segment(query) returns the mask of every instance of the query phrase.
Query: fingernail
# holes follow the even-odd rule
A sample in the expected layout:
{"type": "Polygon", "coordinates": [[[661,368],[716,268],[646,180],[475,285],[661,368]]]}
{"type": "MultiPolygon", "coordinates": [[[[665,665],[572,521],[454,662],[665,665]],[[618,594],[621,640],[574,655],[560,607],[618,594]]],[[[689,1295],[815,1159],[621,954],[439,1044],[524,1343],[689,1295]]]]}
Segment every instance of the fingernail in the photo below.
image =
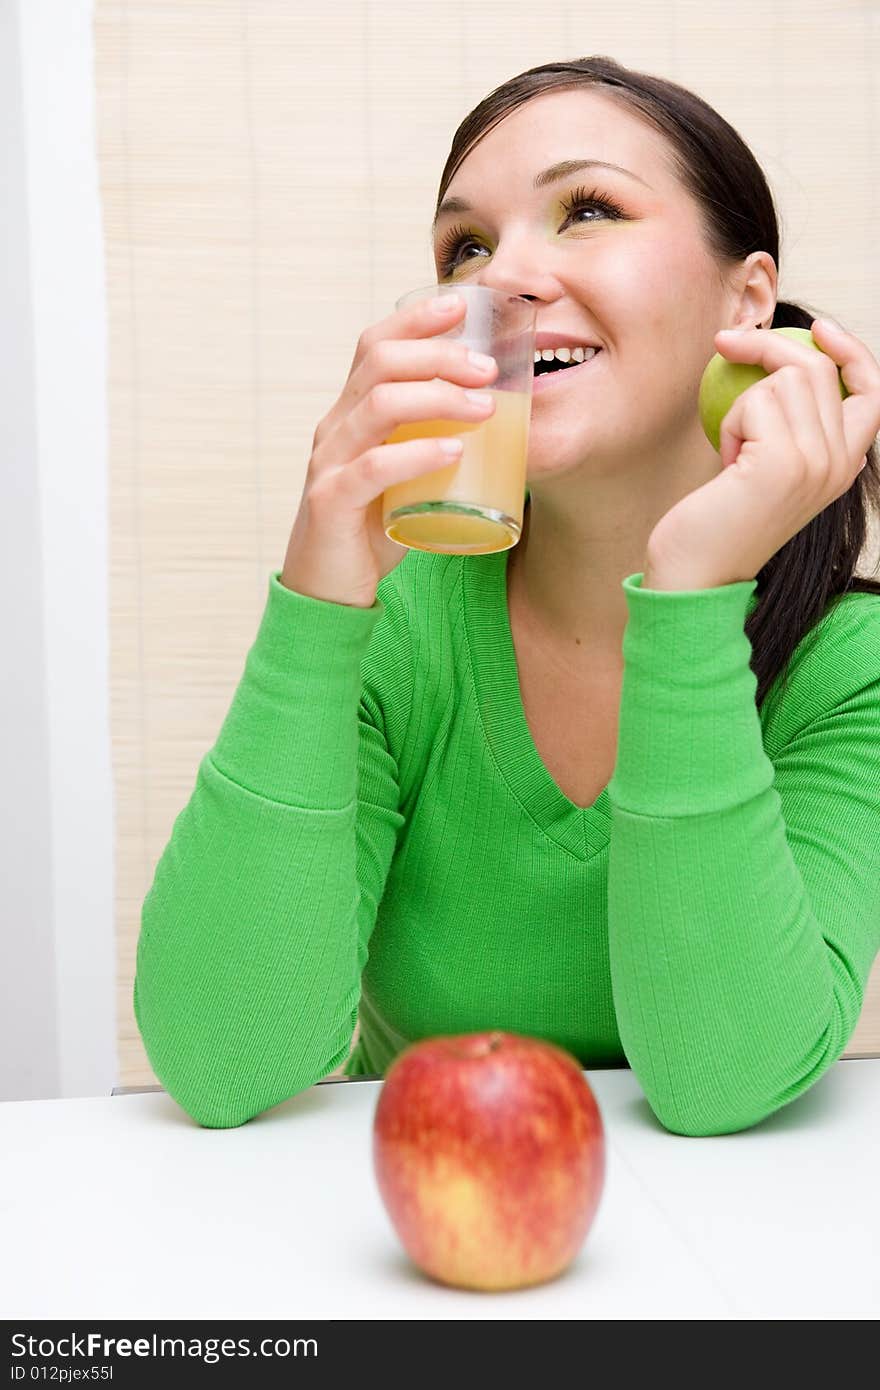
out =
{"type": "Polygon", "coordinates": [[[471,350],[467,353],[469,363],[483,371],[490,371],[495,365],[495,361],[492,356],[471,350]]]}
{"type": "Polygon", "coordinates": [[[456,437],[446,437],[438,440],[439,448],[445,453],[450,456],[457,456],[463,452],[464,444],[463,439],[456,437]]]}
{"type": "Polygon", "coordinates": [[[461,296],[457,294],[440,295],[434,298],[430,302],[430,308],[432,312],[440,314],[450,313],[457,309],[461,304],[461,296]]]}
{"type": "Polygon", "coordinates": [[[493,397],[490,392],[470,391],[470,390],[465,393],[469,401],[480,408],[488,411],[493,404],[493,397]]]}
{"type": "Polygon", "coordinates": [[[820,317],[814,321],[822,328],[833,331],[844,331],[839,323],[835,320],[825,317],[820,317]]]}

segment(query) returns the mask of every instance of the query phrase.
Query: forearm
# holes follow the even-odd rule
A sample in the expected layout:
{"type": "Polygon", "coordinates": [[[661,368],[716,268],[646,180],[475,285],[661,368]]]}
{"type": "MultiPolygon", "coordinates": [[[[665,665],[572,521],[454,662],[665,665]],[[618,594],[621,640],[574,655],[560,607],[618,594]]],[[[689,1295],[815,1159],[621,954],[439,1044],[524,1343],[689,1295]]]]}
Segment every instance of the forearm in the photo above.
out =
{"type": "Polygon", "coordinates": [[[183,1109],[205,1127],[236,1126],[314,1083],[344,1057],[352,1034],[358,985],[357,924],[355,917],[355,806],[320,813],[263,800],[226,779],[206,756],[190,801],[178,818],[143,905],[134,994],[135,1014],[149,1060],[160,1082],[183,1109]]]}
{"type": "Polygon", "coordinates": [[[283,590],[273,576],[260,628],[217,741],[202,762],[189,802],[178,816],[143,905],[133,1005],[147,1054],[159,1080],[178,1103],[203,1125],[235,1126],[308,1086],[343,1059],[352,1034],[359,984],[359,928],[367,936],[369,892],[359,893],[356,859],[358,760],[362,754],[365,776],[375,763],[374,798],[361,831],[374,851],[370,865],[385,866],[394,847],[397,789],[379,727],[370,726],[365,707],[359,720],[360,663],[381,611],[342,608],[283,590]]]}
{"type": "Polygon", "coordinates": [[[608,789],[613,811],[608,880],[610,966],[621,1040],[655,1113],[667,1127],[683,1134],[721,1133],[748,1127],[807,1089],[841,1053],[857,1021],[868,973],[880,942],[880,879],[876,752],[880,719],[875,626],[871,608],[844,604],[828,617],[821,640],[794,666],[783,717],[775,699],[757,710],[745,619],[756,598],[754,581],[692,590],[653,592],[638,574],[623,581],[629,607],[615,772],[608,789]]]}
{"type": "Polygon", "coordinates": [[[770,785],[743,803],[687,816],[643,816],[614,808],[608,883],[609,954],[619,1032],[628,1058],[659,1120],[673,1132],[694,1135],[730,1133],[753,1125],[807,1089],[838,1056],[848,1031],[846,1002],[852,1003],[852,983],[829,951],[802,878],[788,845],[777,793],[770,785]]]}

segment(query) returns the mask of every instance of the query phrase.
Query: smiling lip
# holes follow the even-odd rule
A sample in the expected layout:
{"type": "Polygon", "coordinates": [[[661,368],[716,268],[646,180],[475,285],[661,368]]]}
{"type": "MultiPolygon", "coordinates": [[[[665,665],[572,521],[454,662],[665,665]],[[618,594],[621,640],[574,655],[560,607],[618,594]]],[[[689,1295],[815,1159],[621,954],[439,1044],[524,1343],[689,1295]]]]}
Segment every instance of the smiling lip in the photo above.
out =
{"type": "Polygon", "coordinates": [[[601,347],[601,345],[593,340],[581,339],[578,335],[559,332],[540,331],[535,334],[535,349],[539,351],[548,348],[554,349],[565,346],[601,347]]]}
{"type": "Polygon", "coordinates": [[[601,348],[587,361],[576,366],[549,372],[534,377],[532,390],[534,395],[540,394],[556,385],[560,379],[573,378],[578,373],[589,369],[602,353],[601,348]]]}

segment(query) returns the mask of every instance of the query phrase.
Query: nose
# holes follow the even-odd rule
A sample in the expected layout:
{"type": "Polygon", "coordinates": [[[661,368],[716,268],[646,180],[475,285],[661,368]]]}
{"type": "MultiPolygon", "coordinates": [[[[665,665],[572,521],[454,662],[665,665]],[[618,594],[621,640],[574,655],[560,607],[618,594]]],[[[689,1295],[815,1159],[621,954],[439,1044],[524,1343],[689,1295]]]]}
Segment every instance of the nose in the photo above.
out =
{"type": "Polygon", "coordinates": [[[519,260],[515,266],[511,261],[503,263],[496,257],[492,263],[471,279],[467,279],[464,283],[474,283],[532,302],[551,301],[560,294],[560,285],[556,278],[532,265],[524,264],[519,260]]]}
{"type": "Polygon", "coordinates": [[[518,297],[531,303],[537,303],[543,299],[551,300],[560,292],[549,285],[543,294],[525,288],[526,285],[536,285],[536,275],[499,274],[488,271],[465,282],[482,285],[487,288],[498,290],[506,294],[518,297]]]}
{"type": "Polygon", "coordinates": [[[561,288],[558,278],[553,272],[553,253],[544,243],[531,237],[529,229],[509,230],[495,247],[490,259],[481,266],[478,260],[472,262],[475,272],[473,279],[467,275],[465,283],[474,283],[534,302],[542,300],[551,301],[560,294],[561,288]]]}

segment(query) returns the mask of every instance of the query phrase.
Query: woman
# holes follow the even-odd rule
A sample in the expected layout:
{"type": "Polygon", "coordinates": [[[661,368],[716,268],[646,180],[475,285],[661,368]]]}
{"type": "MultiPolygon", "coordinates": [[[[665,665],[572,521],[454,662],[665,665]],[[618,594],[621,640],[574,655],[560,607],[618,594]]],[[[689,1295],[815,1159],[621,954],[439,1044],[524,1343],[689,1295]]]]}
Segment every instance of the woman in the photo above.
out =
{"type": "Polygon", "coordinates": [[[445,331],[462,317],[415,301],[362,333],[342,395],[319,425],[283,569],[271,576],[266,610],[229,713],[162,856],[144,907],[133,1004],[149,1059],[167,1091],[203,1126],[236,1126],[340,1067],[361,1024],[347,1074],[382,1074],[404,1046],[423,1036],[497,1028],[549,1038],[588,1066],[631,1065],[659,1122],[675,1133],[709,1135],[747,1128],[804,1092],[840,1057],[854,1029],[880,936],[880,583],[853,577],[880,485],[874,439],[880,425],[880,367],[861,341],[777,297],[778,236],[772,198],[758,164],[732,127],[700,99],[674,84],[595,58],[534,68],[493,91],[461,124],[442,177],[433,242],[439,280],[505,289],[537,304],[537,327],[602,350],[533,398],[524,533],[514,550],[468,558],[401,549],[381,532],[382,490],[446,462],[437,439],[384,444],[398,423],[428,418],[480,419],[466,392],[494,380],[445,331]],[[700,375],[713,351],[767,369],[725,416],[720,460],[702,433],[696,404],[700,375]],[[824,354],[755,327],[810,326],[824,354]],[[841,402],[837,366],[851,394],[841,402]]]}

